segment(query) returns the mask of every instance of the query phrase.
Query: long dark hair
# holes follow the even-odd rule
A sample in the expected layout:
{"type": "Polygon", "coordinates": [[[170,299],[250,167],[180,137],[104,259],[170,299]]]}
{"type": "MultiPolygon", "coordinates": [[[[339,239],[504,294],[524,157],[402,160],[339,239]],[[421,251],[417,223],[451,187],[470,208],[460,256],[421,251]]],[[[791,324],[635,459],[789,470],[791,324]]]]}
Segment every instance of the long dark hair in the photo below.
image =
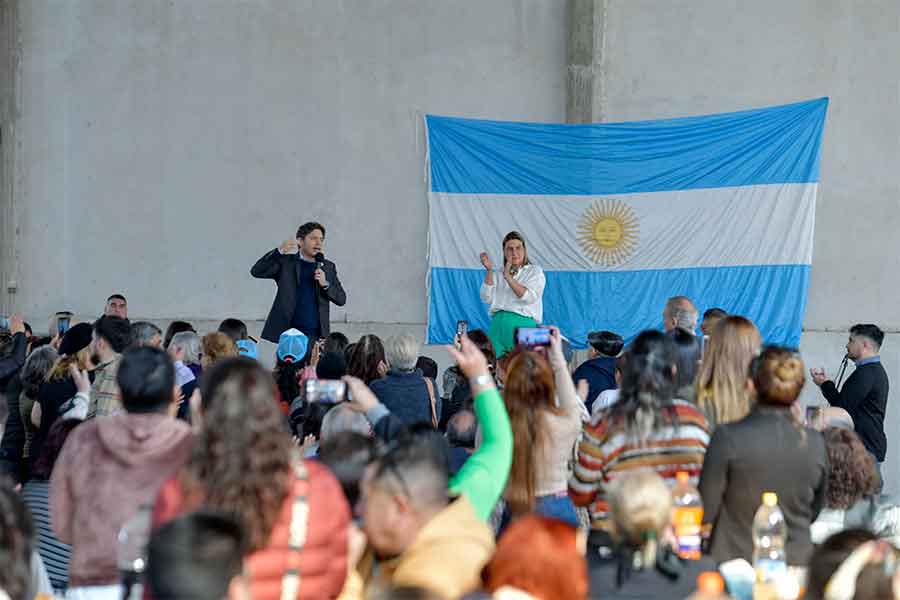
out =
{"type": "Polygon", "coordinates": [[[363,335],[350,351],[347,363],[347,374],[358,378],[368,385],[373,381],[381,377],[378,368],[380,362],[385,361],[385,353],[383,344],[380,338],[374,335],[363,335]]]}
{"type": "Polygon", "coordinates": [[[201,498],[205,506],[232,514],[246,531],[251,552],[265,546],[288,491],[293,444],[275,400],[275,386],[271,375],[255,360],[243,357],[221,359],[204,374],[202,390],[203,427],[194,443],[191,460],[182,474],[181,481],[189,498],[201,498]]]}
{"type": "Polygon", "coordinates": [[[304,367],[302,362],[295,363],[282,361],[278,359],[274,373],[275,381],[281,397],[281,401],[289,405],[300,395],[299,376],[304,367]]]}
{"type": "Polygon", "coordinates": [[[622,373],[619,400],[612,408],[612,419],[623,419],[629,437],[641,444],[645,443],[653,432],[665,423],[672,421],[674,413],[673,400],[677,384],[676,366],[676,352],[673,341],[660,331],[648,330],[638,335],[627,350],[627,356],[622,373]]]}

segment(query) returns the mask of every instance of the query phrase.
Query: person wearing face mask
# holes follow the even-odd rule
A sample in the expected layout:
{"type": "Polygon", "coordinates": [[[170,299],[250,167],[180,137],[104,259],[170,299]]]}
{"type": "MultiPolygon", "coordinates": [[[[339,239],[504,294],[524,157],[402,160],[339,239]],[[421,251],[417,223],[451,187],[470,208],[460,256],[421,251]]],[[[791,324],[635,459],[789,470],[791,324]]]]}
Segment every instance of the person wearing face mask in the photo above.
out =
{"type": "Polygon", "coordinates": [[[499,273],[495,274],[493,264],[487,252],[480,253],[480,260],[486,271],[480,294],[481,300],[488,305],[491,322],[489,336],[494,346],[496,357],[501,357],[515,346],[514,332],[517,327],[534,327],[543,320],[543,310],[542,297],[546,282],[543,270],[529,261],[525,240],[519,232],[511,231],[503,238],[503,267],[499,273]]]}

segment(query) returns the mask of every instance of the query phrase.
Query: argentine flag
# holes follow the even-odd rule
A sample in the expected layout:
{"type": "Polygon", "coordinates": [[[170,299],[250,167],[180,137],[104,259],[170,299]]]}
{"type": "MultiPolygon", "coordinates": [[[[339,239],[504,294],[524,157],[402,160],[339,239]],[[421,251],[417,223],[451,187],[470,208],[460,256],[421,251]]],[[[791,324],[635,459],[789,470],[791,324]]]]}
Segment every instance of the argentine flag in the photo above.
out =
{"type": "Polygon", "coordinates": [[[428,312],[427,335],[429,343],[451,343],[459,320],[468,320],[470,329],[489,327],[488,307],[480,302],[479,291],[484,275],[478,252],[488,251],[495,265],[502,265],[501,241],[506,233],[516,229],[526,238],[530,261],[545,269],[544,323],[557,325],[576,347],[585,347],[588,331],[609,329],[629,339],[645,328],[661,328],[663,303],[674,294],[691,297],[701,311],[715,306],[754,320],[766,342],[796,346],[799,342],[809,283],[821,144],[828,98],[787,105],[725,114],[640,122],[579,125],[520,123],[427,116],[429,187],[428,312]]]}

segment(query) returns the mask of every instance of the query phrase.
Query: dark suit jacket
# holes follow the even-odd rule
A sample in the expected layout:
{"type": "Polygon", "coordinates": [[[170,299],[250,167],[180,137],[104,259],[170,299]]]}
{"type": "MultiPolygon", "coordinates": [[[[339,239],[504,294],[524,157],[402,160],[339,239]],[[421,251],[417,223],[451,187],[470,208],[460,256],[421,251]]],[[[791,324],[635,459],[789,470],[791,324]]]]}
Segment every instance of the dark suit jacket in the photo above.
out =
{"type": "MultiPolygon", "coordinates": [[[[281,334],[290,328],[296,304],[296,295],[299,282],[300,264],[299,254],[281,254],[277,248],[262,256],[251,269],[251,275],[256,278],[266,278],[276,280],[277,292],[260,337],[276,344],[281,334]]],[[[342,307],[346,302],[346,294],[337,275],[335,263],[325,259],[324,270],[329,286],[326,290],[318,286],[316,295],[320,325],[320,335],[325,338],[330,332],[330,302],[342,307]]]]}
{"type": "Polygon", "coordinates": [[[884,462],[886,454],[886,439],[884,424],[889,387],[888,375],[880,362],[874,362],[857,367],[838,391],[833,381],[827,381],[822,384],[821,391],[831,405],[845,409],[853,419],[856,432],[869,452],[874,455],[878,462],[884,462]]]}
{"type": "Polygon", "coordinates": [[[740,557],[752,562],[752,523],[765,491],[777,492],[779,506],[785,517],[788,529],[786,552],[787,563],[793,565],[807,564],[812,550],[810,527],[823,506],[828,467],[824,439],[821,433],[794,423],[787,408],[757,406],[748,416],[737,422],[718,426],[715,430],[705,456],[699,487],[704,507],[703,522],[713,524],[711,552],[717,563],[740,557]]]}

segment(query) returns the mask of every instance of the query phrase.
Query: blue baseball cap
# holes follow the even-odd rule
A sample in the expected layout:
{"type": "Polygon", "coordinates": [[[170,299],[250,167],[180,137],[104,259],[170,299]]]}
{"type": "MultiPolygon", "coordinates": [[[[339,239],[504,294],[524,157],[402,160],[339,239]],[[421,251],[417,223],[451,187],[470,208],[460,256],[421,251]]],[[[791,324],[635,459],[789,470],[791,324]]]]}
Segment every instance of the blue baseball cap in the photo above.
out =
{"type": "Polygon", "coordinates": [[[257,344],[249,339],[237,340],[236,345],[240,355],[250,357],[248,358],[257,359],[258,355],[257,350],[257,344]]]}
{"type": "Polygon", "coordinates": [[[291,328],[280,335],[276,354],[278,359],[284,362],[290,362],[295,363],[301,361],[306,355],[308,344],[308,339],[306,335],[295,328],[291,328]]]}

